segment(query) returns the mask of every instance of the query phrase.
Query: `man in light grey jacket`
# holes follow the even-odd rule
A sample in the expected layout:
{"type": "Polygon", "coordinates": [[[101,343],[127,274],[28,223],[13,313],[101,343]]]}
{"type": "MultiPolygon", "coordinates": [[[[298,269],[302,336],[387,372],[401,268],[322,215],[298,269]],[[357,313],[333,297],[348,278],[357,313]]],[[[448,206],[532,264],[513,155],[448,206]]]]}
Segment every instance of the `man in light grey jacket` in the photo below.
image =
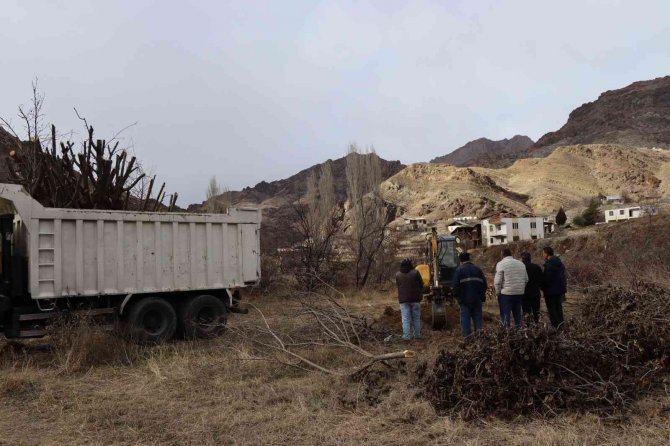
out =
{"type": "Polygon", "coordinates": [[[520,327],[522,318],[522,302],[528,277],[525,265],[520,261],[513,258],[510,249],[505,248],[502,252],[502,259],[496,266],[496,270],[494,284],[500,307],[501,319],[505,326],[510,326],[510,312],[513,316],[516,327],[520,327]]]}

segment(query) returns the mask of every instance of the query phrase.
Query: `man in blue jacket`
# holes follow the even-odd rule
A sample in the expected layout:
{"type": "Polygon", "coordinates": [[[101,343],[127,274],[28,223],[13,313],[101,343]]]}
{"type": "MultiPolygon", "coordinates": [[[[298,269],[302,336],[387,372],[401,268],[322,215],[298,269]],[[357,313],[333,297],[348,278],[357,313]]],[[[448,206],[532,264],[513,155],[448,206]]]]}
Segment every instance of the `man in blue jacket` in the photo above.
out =
{"type": "Polygon", "coordinates": [[[461,265],[455,272],[453,280],[453,290],[460,306],[460,317],[463,337],[470,336],[471,330],[471,320],[474,324],[475,332],[479,332],[482,327],[482,305],[485,300],[487,285],[486,279],[481,269],[473,264],[469,253],[464,252],[459,255],[461,265]]]}
{"type": "Polygon", "coordinates": [[[565,267],[561,260],[555,255],[552,247],[544,247],[543,254],[545,259],[543,275],[543,282],[542,286],[545,300],[551,323],[553,327],[558,328],[564,321],[562,304],[565,298],[565,294],[567,291],[567,283],[565,267]]]}

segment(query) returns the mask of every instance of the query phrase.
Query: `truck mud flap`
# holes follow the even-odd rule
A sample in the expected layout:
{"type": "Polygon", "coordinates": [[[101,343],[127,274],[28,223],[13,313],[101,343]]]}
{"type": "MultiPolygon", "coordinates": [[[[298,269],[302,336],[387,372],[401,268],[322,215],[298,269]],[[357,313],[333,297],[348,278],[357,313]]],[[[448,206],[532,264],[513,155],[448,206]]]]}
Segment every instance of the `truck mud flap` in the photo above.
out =
{"type": "Polygon", "coordinates": [[[242,307],[244,306],[236,305],[238,306],[233,306],[229,308],[230,313],[247,314],[249,313],[249,309],[246,307],[242,307]]]}

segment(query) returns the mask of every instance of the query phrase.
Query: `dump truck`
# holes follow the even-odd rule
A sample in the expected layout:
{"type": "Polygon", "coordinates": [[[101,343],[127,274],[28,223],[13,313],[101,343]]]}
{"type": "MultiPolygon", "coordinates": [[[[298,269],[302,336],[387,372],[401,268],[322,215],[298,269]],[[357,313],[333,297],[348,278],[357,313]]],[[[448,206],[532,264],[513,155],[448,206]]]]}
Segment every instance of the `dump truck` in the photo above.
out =
{"type": "Polygon", "coordinates": [[[77,314],[84,315],[101,324],[129,327],[139,341],[158,344],[179,335],[196,338],[210,337],[221,333],[230,313],[244,313],[245,309],[240,302],[243,289],[257,285],[260,279],[260,235],[261,213],[259,209],[229,209],[225,214],[216,214],[47,208],[33,199],[21,185],[0,184],[0,223],[0,328],[7,338],[39,337],[48,333],[48,326],[59,316],[77,314]]]}
{"type": "Polygon", "coordinates": [[[432,228],[426,239],[424,262],[416,267],[421,275],[424,285],[424,300],[431,302],[431,327],[436,330],[445,329],[447,324],[445,303],[453,298],[452,282],[454,274],[460,263],[459,254],[462,250],[459,237],[448,235],[438,235],[436,228],[432,228]]]}

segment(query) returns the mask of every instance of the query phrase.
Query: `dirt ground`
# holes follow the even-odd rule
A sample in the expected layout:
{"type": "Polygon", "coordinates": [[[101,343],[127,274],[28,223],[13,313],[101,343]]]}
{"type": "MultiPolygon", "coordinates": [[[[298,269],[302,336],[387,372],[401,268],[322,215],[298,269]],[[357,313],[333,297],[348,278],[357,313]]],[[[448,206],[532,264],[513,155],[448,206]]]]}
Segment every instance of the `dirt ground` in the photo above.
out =
{"type": "MultiPolygon", "coordinates": [[[[411,348],[419,354],[416,360],[407,360],[401,373],[371,394],[369,382],[375,380],[375,371],[362,381],[301,370],[258,358],[247,344],[232,345],[226,336],[213,341],[179,342],[155,348],[118,347],[119,340],[108,335],[87,334],[87,342],[65,348],[50,339],[1,346],[0,359],[0,445],[70,444],[148,444],[182,445],[247,444],[341,445],[360,444],[408,445],[438,444],[443,445],[577,445],[594,444],[627,445],[667,444],[670,437],[670,399],[661,397],[644,400],[628,418],[608,421],[585,413],[546,419],[502,421],[493,418],[467,422],[437,416],[428,402],[418,397],[414,379],[417,364],[432,357],[440,349],[454,347],[460,339],[457,325],[444,332],[424,331],[425,339],[408,343],[372,343],[365,347],[380,352],[411,348]]],[[[394,296],[387,293],[367,293],[344,299],[353,313],[371,315],[382,328],[399,334],[400,326],[394,296]]],[[[251,301],[267,315],[271,327],[297,329],[293,302],[278,298],[255,297],[251,301]]],[[[361,360],[352,352],[316,347],[310,357],[329,367],[354,366],[361,360]]],[[[231,329],[240,324],[262,323],[258,313],[231,317],[231,329]]],[[[456,315],[453,307],[448,320],[453,322],[456,315]]],[[[496,310],[490,302],[486,311],[496,310]]]]}

